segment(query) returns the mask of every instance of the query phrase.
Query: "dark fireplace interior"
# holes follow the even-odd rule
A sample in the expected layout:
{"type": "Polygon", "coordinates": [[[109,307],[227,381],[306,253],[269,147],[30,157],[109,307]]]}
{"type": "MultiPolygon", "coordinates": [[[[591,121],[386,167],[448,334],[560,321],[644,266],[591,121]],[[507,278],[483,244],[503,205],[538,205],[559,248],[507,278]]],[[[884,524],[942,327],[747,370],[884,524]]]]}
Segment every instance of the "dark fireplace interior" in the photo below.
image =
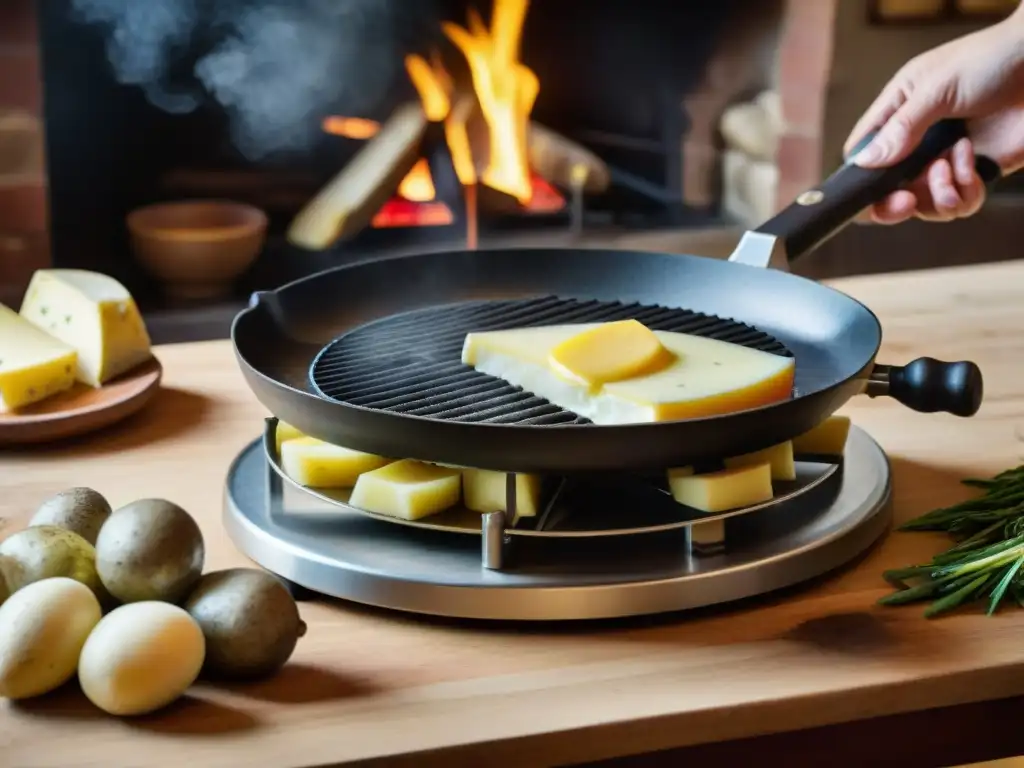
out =
{"type": "MultiPolygon", "coordinates": [[[[308,250],[289,243],[286,233],[296,215],[372,138],[348,138],[324,130],[328,117],[359,118],[381,126],[399,104],[419,98],[402,61],[408,53],[439,57],[456,81],[466,60],[442,33],[442,19],[465,25],[471,7],[489,24],[490,0],[115,0],[53,0],[39,4],[53,257],[56,265],[102,270],[121,278],[148,306],[159,306],[158,291],[132,259],[124,222],[127,213],[140,205],[183,198],[224,197],[258,205],[271,221],[265,252],[238,285],[238,296],[367,254],[424,247],[463,247],[466,242],[466,206],[441,130],[428,130],[420,148],[433,176],[436,197],[453,213],[448,222],[431,226],[367,226],[324,249],[308,250]]],[[[608,170],[608,188],[595,195],[550,180],[541,190],[550,204],[536,212],[509,205],[479,205],[480,245],[508,242],[524,232],[679,227],[719,221],[717,210],[687,207],[682,198],[682,140],[689,126],[682,99],[698,82],[717,44],[745,0],[662,2],[655,0],[562,0],[530,4],[523,27],[519,60],[535,72],[540,86],[531,118],[599,158],[608,170]]]]}

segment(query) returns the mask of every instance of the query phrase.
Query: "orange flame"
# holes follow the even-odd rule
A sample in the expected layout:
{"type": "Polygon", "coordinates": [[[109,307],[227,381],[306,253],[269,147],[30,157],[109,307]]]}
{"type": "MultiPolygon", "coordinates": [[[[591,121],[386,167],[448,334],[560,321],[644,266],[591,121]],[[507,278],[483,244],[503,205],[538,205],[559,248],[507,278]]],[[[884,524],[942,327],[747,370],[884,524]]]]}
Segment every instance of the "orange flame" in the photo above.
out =
{"type": "Polygon", "coordinates": [[[420,56],[416,54],[406,55],[405,62],[406,70],[421,100],[427,119],[433,122],[438,122],[444,119],[449,112],[451,107],[449,94],[451,87],[450,81],[439,61],[435,61],[433,66],[420,56]]]}
{"type": "Polygon", "coordinates": [[[420,158],[399,184],[398,191],[399,196],[406,200],[413,202],[426,202],[434,200],[436,192],[428,162],[425,158],[420,158]]]}
{"type": "Polygon", "coordinates": [[[363,118],[336,116],[329,116],[322,121],[323,132],[352,139],[359,139],[363,140],[370,139],[380,131],[380,124],[373,120],[363,118]]]}
{"type": "Polygon", "coordinates": [[[530,202],[533,191],[529,170],[527,146],[529,117],[539,92],[539,81],[535,74],[518,60],[522,29],[529,0],[494,0],[491,28],[487,29],[477,14],[469,14],[468,29],[449,22],[443,23],[443,31],[465,56],[472,78],[473,86],[488,128],[490,156],[481,181],[488,186],[511,195],[525,206],[530,202]]]}

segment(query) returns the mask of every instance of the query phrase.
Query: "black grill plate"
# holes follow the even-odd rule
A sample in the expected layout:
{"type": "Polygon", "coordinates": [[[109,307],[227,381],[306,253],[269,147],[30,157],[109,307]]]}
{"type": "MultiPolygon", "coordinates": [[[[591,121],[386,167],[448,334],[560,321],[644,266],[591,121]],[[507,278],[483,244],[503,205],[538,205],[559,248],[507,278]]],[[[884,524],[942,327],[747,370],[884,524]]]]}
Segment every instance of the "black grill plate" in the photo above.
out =
{"type": "Polygon", "coordinates": [[[330,342],[314,359],[310,368],[310,384],[320,397],[362,407],[449,421],[546,426],[584,424],[591,422],[494,377],[478,372],[460,362],[466,333],[573,323],[587,323],[635,319],[653,330],[679,332],[721,340],[784,356],[793,354],[775,338],[748,325],[731,320],[687,310],[639,304],[551,297],[522,300],[475,301],[411,311],[364,324],[330,342]]]}

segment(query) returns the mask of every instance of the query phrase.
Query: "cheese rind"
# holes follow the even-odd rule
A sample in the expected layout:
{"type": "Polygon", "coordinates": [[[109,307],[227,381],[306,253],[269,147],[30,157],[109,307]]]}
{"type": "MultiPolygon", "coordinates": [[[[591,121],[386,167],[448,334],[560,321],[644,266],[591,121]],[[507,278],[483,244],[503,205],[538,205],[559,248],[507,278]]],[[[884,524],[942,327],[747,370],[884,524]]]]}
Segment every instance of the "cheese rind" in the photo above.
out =
{"type": "Polygon", "coordinates": [[[74,385],[77,355],[73,348],[46,333],[18,315],[14,310],[0,304],[0,413],[15,411],[69,389],[74,385]]]}
{"type": "Polygon", "coordinates": [[[829,456],[840,456],[844,454],[851,425],[851,421],[849,417],[841,415],[833,415],[817,426],[792,440],[795,453],[829,456]]]}
{"type": "Polygon", "coordinates": [[[360,475],[378,469],[391,463],[391,459],[331,444],[312,437],[304,436],[286,440],[281,444],[280,453],[281,466],[286,475],[301,485],[313,488],[341,489],[354,487],[360,475]]]}
{"type": "Polygon", "coordinates": [[[674,360],[673,354],[665,348],[656,334],[638,321],[632,319],[599,324],[575,335],[556,345],[549,353],[549,363],[556,374],[587,387],[592,392],[599,391],[604,384],[652,374],[664,369],[674,360]]]}
{"type": "Polygon", "coordinates": [[[792,481],[796,479],[793,442],[788,441],[751,453],[724,459],[725,468],[734,468],[755,465],[767,461],[771,468],[771,476],[773,480],[792,481]]]}
{"type": "Polygon", "coordinates": [[[604,384],[596,394],[585,384],[568,380],[554,372],[549,362],[550,351],[564,341],[601,324],[573,324],[466,334],[461,361],[484,373],[497,377],[599,424],[626,424],[706,417],[753,408],[791,398],[795,367],[794,359],[712,339],[670,332],[655,331],[656,336],[675,358],[671,363],[656,373],[604,384]]]}
{"type": "Polygon", "coordinates": [[[150,338],[134,299],[123,285],[113,278],[96,272],[70,269],[37,270],[33,275],[20,311],[21,316],[74,349],[77,353],[76,379],[96,388],[151,358],[150,338]]]}
{"type": "Polygon", "coordinates": [[[724,512],[769,501],[773,498],[770,463],[763,463],[702,474],[694,474],[691,467],[668,471],[668,481],[671,493],[676,502],[709,514],[724,512]]]}
{"type": "MultiPolygon", "coordinates": [[[[497,512],[507,512],[506,495],[506,472],[477,469],[464,469],[462,473],[464,506],[469,510],[482,513],[497,512]]],[[[516,517],[536,517],[541,504],[542,480],[538,475],[518,473],[515,477],[516,499],[516,517]]]]}
{"type": "Polygon", "coordinates": [[[451,508],[460,501],[462,474],[460,470],[407,459],[403,459],[359,476],[350,497],[350,504],[355,507],[379,514],[411,521],[418,520],[451,508]]]}

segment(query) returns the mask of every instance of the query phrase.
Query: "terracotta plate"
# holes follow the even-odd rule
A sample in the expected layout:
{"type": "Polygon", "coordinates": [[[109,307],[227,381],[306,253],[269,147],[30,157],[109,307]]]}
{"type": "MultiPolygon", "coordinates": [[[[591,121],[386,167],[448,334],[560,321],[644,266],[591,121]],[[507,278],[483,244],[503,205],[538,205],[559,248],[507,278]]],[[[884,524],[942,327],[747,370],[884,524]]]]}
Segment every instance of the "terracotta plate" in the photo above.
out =
{"type": "Polygon", "coordinates": [[[162,366],[155,357],[129,373],[97,389],[78,383],[70,390],[24,409],[16,414],[0,414],[0,446],[47,442],[77,436],[106,427],[139,411],[156,393],[162,377],[162,366]]]}

